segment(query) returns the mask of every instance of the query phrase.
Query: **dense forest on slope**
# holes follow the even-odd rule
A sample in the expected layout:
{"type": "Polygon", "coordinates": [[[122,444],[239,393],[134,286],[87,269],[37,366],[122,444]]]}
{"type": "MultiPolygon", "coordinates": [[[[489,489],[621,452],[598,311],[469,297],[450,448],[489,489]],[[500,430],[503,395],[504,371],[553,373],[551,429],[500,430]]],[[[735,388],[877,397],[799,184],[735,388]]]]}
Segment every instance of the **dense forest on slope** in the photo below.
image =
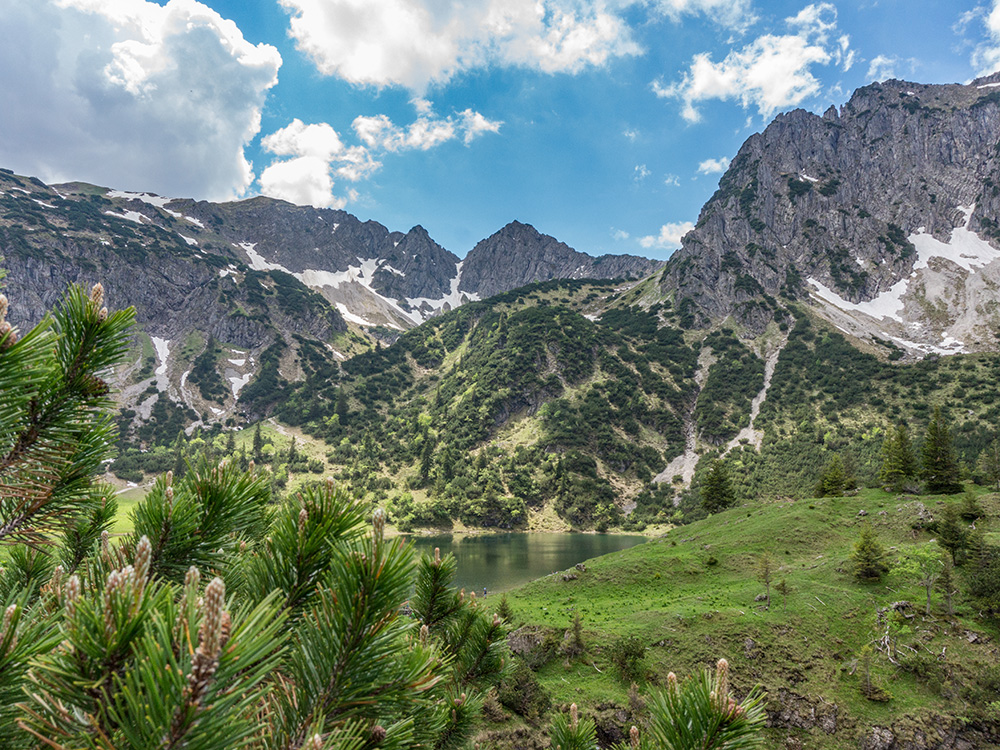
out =
{"type": "MultiPolygon", "coordinates": [[[[1000,358],[988,353],[899,362],[890,346],[852,342],[804,306],[790,306],[787,319],[756,341],[743,340],[739,330],[724,324],[706,332],[682,330],[669,299],[645,307],[641,289],[604,281],[556,281],[533,285],[452,311],[398,336],[395,342],[339,362],[317,341],[295,334],[290,347],[280,340],[262,353],[259,375],[243,389],[239,403],[253,421],[267,414],[327,445],[325,463],[337,477],[388,508],[392,522],[405,529],[417,526],[555,527],[640,529],[649,523],[686,522],[704,516],[702,484],[712,459],[725,456],[735,502],[811,495],[824,466],[835,458],[861,486],[879,487],[882,445],[890,428],[906,424],[918,451],[933,407],[945,408],[964,476],[983,480],[977,459],[995,437],[1000,408],[994,388],[1000,358]],[[669,476],[653,481],[685,448],[689,437],[702,457],[690,488],[669,476]],[[764,399],[763,340],[780,348],[764,399]],[[754,396],[762,403],[753,425],[760,443],[734,439],[749,427],[754,396]]],[[[181,415],[159,407],[141,431],[161,467],[176,460],[166,454],[177,442],[181,415]]],[[[155,462],[134,446],[118,464],[135,480],[137,466],[155,462]]],[[[203,353],[199,377],[211,384],[211,364],[203,353]]],[[[293,471],[276,452],[274,470],[283,477],[293,471]]]]}

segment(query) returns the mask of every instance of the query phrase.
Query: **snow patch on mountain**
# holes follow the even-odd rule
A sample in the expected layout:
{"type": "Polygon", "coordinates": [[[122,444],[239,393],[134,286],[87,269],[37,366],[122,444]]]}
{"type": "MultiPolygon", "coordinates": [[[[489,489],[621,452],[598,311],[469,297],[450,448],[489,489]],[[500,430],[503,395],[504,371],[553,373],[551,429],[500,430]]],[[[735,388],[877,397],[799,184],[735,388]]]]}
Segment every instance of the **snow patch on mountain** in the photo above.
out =
{"type": "Polygon", "coordinates": [[[123,213],[119,213],[108,210],[103,213],[107,215],[141,224],[145,221],[149,221],[149,219],[139,212],[133,211],[126,211],[123,213]]]}
{"type": "Polygon", "coordinates": [[[174,199],[143,192],[139,193],[119,190],[111,190],[107,192],[106,197],[114,199],[117,198],[128,200],[138,200],[161,209],[168,203],[172,202],[174,199]]]}
{"type": "Polygon", "coordinates": [[[345,320],[363,326],[373,326],[373,323],[351,312],[344,303],[337,302],[335,304],[338,310],[345,320]]]}
{"type": "Polygon", "coordinates": [[[889,318],[898,322],[903,322],[901,315],[903,308],[902,297],[907,290],[908,280],[903,280],[894,285],[890,289],[871,300],[859,303],[853,303],[843,298],[834,291],[816,279],[811,277],[806,280],[815,288],[814,294],[829,303],[843,310],[858,312],[880,319],[889,318]]]}
{"type": "Polygon", "coordinates": [[[479,301],[481,296],[477,293],[460,292],[459,287],[461,280],[464,261],[456,263],[456,275],[450,281],[450,289],[448,294],[441,298],[407,298],[406,301],[413,310],[411,317],[415,318],[417,323],[421,323],[442,312],[447,304],[449,310],[457,308],[463,304],[463,298],[467,301],[479,301]]]}
{"type": "Polygon", "coordinates": [[[248,384],[253,375],[252,371],[241,375],[231,376],[228,378],[230,382],[234,398],[238,396],[240,390],[248,384]]]}

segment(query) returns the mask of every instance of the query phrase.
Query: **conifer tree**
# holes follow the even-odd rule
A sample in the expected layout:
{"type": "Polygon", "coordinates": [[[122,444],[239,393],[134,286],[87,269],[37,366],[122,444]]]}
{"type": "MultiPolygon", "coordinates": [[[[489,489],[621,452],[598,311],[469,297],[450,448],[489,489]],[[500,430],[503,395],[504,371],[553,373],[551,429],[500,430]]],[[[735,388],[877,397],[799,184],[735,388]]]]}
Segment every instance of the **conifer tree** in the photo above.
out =
{"type": "Polygon", "coordinates": [[[977,467],[989,483],[993,485],[996,491],[1000,493],[1000,440],[994,439],[980,454],[977,463],[977,467]]]}
{"type": "Polygon", "coordinates": [[[937,525],[937,539],[939,544],[949,552],[953,564],[960,564],[968,544],[968,532],[961,520],[959,511],[955,504],[950,502],[945,504],[939,521],[937,525]]]}
{"type": "Polygon", "coordinates": [[[916,474],[916,462],[908,430],[902,423],[893,428],[890,427],[882,447],[882,465],[879,476],[880,482],[886,487],[893,491],[899,492],[907,480],[912,479],[916,474]]]}
{"type": "Polygon", "coordinates": [[[922,451],[922,476],[926,483],[926,488],[929,493],[954,494],[961,491],[958,461],[955,455],[949,430],[940,406],[936,406],[931,420],[928,426],[922,451]]]}
{"type": "Polygon", "coordinates": [[[701,501],[704,508],[710,513],[718,512],[732,506],[735,502],[735,495],[732,488],[726,463],[718,459],[713,458],[701,486],[701,501]]]}
{"type": "Polygon", "coordinates": [[[854,577],[861,582],[868,582],[879,581],[884,573],[889,569],[885,561],[885,551],[870,523],[865,521],[861,528],[859,535],[852,552],[851,559],[854,577]]]}
{"type": "Polygon", "coordinates": [[[268,478],[259,471],[241,472],[234,462],[213,466],[203,457],[182,479],[166,473],[131,514],[135,532],[116,544],[107,535],[115,498],[91,480],[113,443],[106,384],[98,379],[125,351],[131,312],[108,315],[98,287],[90,296],[74,287],[56,313],[22,338],[0,319],[0,529],[9,550],[0,583],[0,746],[13,748],[58,747],[118,749],[244,747],[250,750],[418,747],[457,750],[467,744],[486,688],[499,677],[504,661],[505,630],[501,620],[450,588],[451,577],[428,574],[440,566],[426,560],[419,569],[415,589],[448,606],[432,627],[409,615],[403,605],[414,584],[411,546],[384,537],[384,513],[376,512],[367,531],[361,505],[330,481],[310,488],[272,513],[268,478]],[[63,548],[36,549],[62,537],[63,548]]]}
{"type": "Polygon", "coordinates": [[[839,454],[833,454],[822,473],[815,490],[818,497],[836,496],[842,496],[845,490],[853,486],[853,479],[849,478],[845,470],[843,462],[839,454]]]}
{"type": "Polygon", "coordinates": [[[938,589],[944,596],[946,605],[946,611],[949,616],[954,616],[953,597],[958,591],[954,573],[954,566],[952,560],[948,555],[943,558],[943,565],[940,576],[938,577],[936,585],[938,589]]]}
{"type": "Polygon", "coordinates": [[[264,444],[260,424],[258,421],[254,431],[252,443],[252,452],[253,460],[259,463],[264,461],[263,448],[264,444]]]}
{"type": "Polygon", "coordinates": [[[666,689],[653,694],[648,702],[650,717],[648,726],[641,731],[636,727],[631,727],[629,743],[618,743],[612,750],[746,750],[760,746],[763,740],[760,733],[766,719],[764,701],[765,697],[759,685],[753,688],[741,702],[736,701],[730,690],[728,661],[720,659],[714,671],[704,670],[701,674],[680,682],[672,671],[668,675],[666,689]]]}

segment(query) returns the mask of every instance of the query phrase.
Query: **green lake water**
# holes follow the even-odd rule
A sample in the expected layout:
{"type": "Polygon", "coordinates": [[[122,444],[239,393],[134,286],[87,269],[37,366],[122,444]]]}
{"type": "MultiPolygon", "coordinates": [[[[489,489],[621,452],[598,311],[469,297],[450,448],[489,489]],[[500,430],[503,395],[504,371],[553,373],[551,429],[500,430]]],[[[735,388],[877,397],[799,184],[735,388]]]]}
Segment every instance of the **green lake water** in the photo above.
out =
{"type": "Polygon", "coordinates": [[[647,541],[645,537],[637,535],[553,533],[526,533],[522,532],[476,536],[460,535],[444,535],[413,538],[418,555],[424,552],[432,555],[434,547],[440,547],[442,555],[453,552],[458,562],[456,586],[481,595],[484,587],[490,592],[507,590],[534,579],[569,568],[584,560],[628,548],[647,541]]]}

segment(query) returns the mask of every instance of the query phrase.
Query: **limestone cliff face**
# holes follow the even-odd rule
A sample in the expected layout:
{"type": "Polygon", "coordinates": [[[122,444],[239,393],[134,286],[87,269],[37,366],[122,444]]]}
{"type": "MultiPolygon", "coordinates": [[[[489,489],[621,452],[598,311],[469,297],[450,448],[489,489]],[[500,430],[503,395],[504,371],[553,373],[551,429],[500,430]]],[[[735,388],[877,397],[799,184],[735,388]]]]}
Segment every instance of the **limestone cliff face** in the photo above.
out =
{"type": "Polygon", "coordinates": [[[966,314],[1000,278],[1000,268],[992,258],[1000,233],[1000,75],[962,85],[925,85],[895,80],[860,88],[839,111],[832,107],[821,117],[799,110],[778,116],[764,131],[747,139],[720,182],[719,190],[703,207],[696,228],[684,238],[682,248],[670,259],[660,282],[663,291],[694,302],[694,311],[703,322],[732,315],[752,332],[759,332],[775,314],[782,298],[812,298],[828,316],[853,332],[883,335],[916,350],[931,351],[961,337],[963,347],[983,347],[997,324],[990,313],[971,321],[966,314]]]}

